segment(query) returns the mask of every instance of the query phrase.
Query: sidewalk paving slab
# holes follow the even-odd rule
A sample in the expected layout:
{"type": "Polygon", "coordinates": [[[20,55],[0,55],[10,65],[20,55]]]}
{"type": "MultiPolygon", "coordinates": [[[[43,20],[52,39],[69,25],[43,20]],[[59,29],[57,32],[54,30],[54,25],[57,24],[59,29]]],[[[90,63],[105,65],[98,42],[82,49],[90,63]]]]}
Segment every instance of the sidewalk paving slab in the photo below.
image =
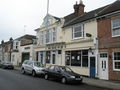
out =
{"type": "Polygon", "coordinates": [[[120,90],[120,81],[116,81],[104,80],[92,78],[87,77],[83,77],[83,83],[85,83],[89,85],[101,87],[110,89],[119,90],[120,90]]]}

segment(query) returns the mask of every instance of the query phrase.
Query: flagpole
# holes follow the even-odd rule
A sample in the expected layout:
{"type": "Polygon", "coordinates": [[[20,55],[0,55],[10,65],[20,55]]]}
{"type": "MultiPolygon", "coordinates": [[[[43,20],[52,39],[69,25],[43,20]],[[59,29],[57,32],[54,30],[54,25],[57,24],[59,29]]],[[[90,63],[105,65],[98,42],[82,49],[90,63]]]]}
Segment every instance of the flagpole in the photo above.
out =
{"type": "Polygon", "coordinates": [[[47,15],[49,12],[49,0],[47,0],[47,15]]]}

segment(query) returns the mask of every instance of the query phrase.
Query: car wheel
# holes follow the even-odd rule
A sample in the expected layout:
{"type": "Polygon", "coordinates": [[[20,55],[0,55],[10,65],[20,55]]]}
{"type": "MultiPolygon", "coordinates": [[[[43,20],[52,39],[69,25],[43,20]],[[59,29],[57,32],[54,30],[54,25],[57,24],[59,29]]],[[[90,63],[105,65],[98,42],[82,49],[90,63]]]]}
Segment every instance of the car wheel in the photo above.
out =
{"type": "Polygon", "coordinates": [[[34,69],[32,72],[32,76],[35,77],[36,75],[36,73],[34,69]]]}
{"type": "Polygon", "coordinates": [[[45,79],[48,80],[49,78],[47,74],[45,74],[45,79]]]}
{"type": "Polygon", "coordinates": [[[61,83],[66,84],[67,81],[65,77],[63,77],[62,76],[61,83]]]}
{"type": "Polygon", "coordinates": [[[25,74],[25,71],[23,67],[21,70],[22,75],[23,74],[25,74]]]}

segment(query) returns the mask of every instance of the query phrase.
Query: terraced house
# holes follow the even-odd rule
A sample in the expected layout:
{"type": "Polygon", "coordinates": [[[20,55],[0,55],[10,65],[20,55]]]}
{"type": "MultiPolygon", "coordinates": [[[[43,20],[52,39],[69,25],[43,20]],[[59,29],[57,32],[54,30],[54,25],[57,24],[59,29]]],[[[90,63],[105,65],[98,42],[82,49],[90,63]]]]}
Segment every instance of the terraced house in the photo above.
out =
{"type": "Polygon", "coordinates": [[[21,63],[25,60],[35,60],[36,56],[35,58],[35,52],[33,48],[34,48],[34,41],[36,38],[36,36],[26,34],[26,35],[20,37],[14,40],[13,41],[13,47],[12,45],[13,49],[12,47],[11,57],[11,61],[14,65],[19,66],[21,66],[21,63]]]}
{"type": "Polygon", "coordinates": [[[4,40],[1,41],[0,48],[0,60],[3,61],[11,61],[11,54],[12,50],[13,40],[14,39],[10,38],[9,41],[4,42],[4,40]]]}
{"type": "Polygon", "coordinates": [[[98,75],[97,66],[98,68],[97,59],[98,53],[97,32],[97,26],[96,13],[97,13],[104,8],[100,8],[86,13],[84,10],[85,5],[84,5],[82,1],[81,0],[79,4],[76,3],[73,7],[74,7],[74,13],[71,14],[65,17],[64,16],[65,21],[63,27],[64,35],[64,42],[66,43],[65,54],[65,65],[69,66],[75,71],[80,74],[92,77],[97,77],[98,75]]]}
{"type": "Polygon", "coordinates": [[[98,32],[99,48],[99,54],[100,52],[99,60],[99,76],[101,79],[120,80],[120,0],[117,0],[117,1],[109,5],[105,8],[99,13],[98,12],[98,16],[99,16],[97,20],[98,24],[97,23],[98,27],[98,32]]]}
{"type": "Polygon", "coordinates": [[[65,47],[65,42],[63,42],[64,38],[63,37],[63,32],[61,27],[63,26],[63,19],[61,18],[56,17],[49,14],[47,14],[44,19],[43,23],[42,23],[41,27],[35,30],[37,33],[37,45],[35,49],[36,53],[37,51],[38,60],[42,62],[44,64],[48,65],[52,64],[56,64],[60,65],[64,64],[63,60],[64,56],[62,56],[63,54],[63,50],[65,47]]]}
{"type": "Polygon", "coordinates": [[[102,79],[107,79],[119,80],[119,55],[120,57],[119,48],[119,40],[120,42],[119,33],[119,9],[120,11],[119,4],[119,0],[109,5],[87,12],[84,11],[85,6],[82,1],[83,0],[80,0],[80,2],[73,5],[74,12],[62,18],[58,18],[49,14],[47,14],[45,18],[41,27],[35,30],[37,33],[37,45],[35,49],[36,53],[37,51],[38,60],[47,65],[54,64],[61,65],[65,65],[70,67],[76,72],[83,75],[92,77],[96,77],[102,79]],[[113,48],[114,45],[114,50],[113,48]]]}

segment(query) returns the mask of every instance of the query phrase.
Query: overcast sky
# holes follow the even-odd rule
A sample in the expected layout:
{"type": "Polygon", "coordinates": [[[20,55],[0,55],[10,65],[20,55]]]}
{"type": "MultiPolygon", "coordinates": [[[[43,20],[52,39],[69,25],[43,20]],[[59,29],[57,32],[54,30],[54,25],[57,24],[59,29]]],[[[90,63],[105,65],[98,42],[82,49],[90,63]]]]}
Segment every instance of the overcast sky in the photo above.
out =
{"type": "MultiPolygon", "coordinates": [[[[45,17],[47,10],[46,11],[47,4],[47,0],[0,0],[0,41],[3,40],[7,41],[11,37],[13,37],[13,39],[17,38],[25,34],[29,34],[36,35],[35,29],[40,27],[41,23],[43,22],[43,18],[45,17]]],[[[49,13],[57,17],[63,17],[71,13],[73,13],[73,6],[75,3],[77,1],[79,2],[80,0],[48,0],[50,1],[49,6],[49,13]]],[[[83,2],[85,5],[85,12],[87,12],[95,9],[106,5],[112,3],[117,0],[83,0],[83,2]]]]}

